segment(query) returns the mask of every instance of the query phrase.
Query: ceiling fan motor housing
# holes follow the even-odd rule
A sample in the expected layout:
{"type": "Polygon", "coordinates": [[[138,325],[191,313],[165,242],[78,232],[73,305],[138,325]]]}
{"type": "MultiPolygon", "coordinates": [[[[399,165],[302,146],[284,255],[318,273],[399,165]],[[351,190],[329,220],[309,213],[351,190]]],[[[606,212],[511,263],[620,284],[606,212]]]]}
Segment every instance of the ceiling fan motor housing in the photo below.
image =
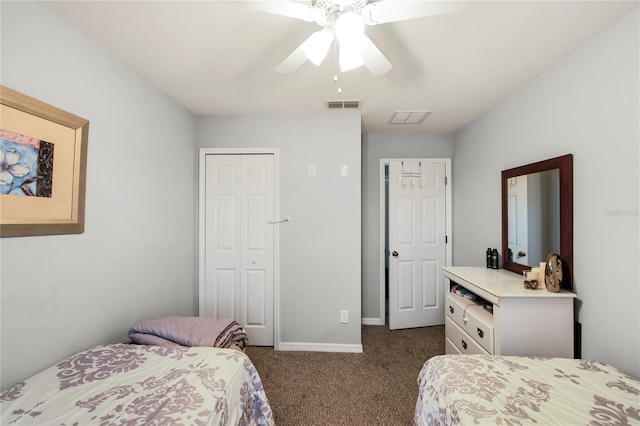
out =
{"type": "Polygon", "coordinates": [[[314,19],[317,24],[323,27],[327,27],[333,25],[335,22],[337,15],[344,12],[351,12],[362,15],[363,10],[367,3],[367,0],[316,0],[313,4],[317,11],[318,12],[314,19]]]}

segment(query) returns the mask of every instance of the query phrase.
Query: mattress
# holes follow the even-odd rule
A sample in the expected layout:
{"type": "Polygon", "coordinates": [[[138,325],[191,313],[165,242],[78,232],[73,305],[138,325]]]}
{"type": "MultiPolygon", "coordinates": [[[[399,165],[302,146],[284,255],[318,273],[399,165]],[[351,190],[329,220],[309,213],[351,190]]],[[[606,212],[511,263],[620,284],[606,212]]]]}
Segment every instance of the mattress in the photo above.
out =
{"type": "Polygon", "coordinates": [[[272,412],[265,394],[260,377],[248,357],[239,350],[207,347],[153,346],[126,344],[96,346],[74,355],[6,390],[0,394],[1,424],[128,425],[165,424],[180,425],[274,425],[272,412]]]}
{"type": "Polygon", "coordinates": [[[605,363],[592,361],[556,358],[524,357],[508,357],[485,355],[444,355],[429,359],[424,365],[418,377],[419,392],[414,415],[414,425],[523,425],[527,424],[546,425],[640,425],[640,381],[605,363]]]}

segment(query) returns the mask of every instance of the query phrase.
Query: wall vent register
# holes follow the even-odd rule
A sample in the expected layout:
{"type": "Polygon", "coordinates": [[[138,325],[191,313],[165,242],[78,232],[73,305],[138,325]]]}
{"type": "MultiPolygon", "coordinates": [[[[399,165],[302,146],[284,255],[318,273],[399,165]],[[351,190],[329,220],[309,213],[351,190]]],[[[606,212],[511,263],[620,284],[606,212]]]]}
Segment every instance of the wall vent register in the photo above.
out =
{"type": "Polygon", "coordinates": [[[326,100],[325,103],[325,109],[330,110],[343,110],[347,109],[349,110],[358,109],[358,110],[362,109],[362,100],[326,100]]]}
{"type": "Polygon", "coordinates": [[[421,124],[431,112],[430,110],[421,110],[419,111],[398,111],[394,112],[390,120],[389,119],[389,124],[394,125],[408,125],[412,124],[414,125],[421,124]]]}

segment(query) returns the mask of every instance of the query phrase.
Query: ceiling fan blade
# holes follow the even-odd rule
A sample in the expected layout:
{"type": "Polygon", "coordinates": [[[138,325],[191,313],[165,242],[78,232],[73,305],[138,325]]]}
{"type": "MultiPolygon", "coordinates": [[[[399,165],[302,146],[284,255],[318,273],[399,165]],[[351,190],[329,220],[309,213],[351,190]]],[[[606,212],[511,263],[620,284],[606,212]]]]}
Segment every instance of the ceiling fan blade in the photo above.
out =
{"type": "Polygon", "coordinates": [[[469,0],[415,0],[411,1],[405,0],[382,0],[375,2],[369,3],[363,8],[362,15],[367,25],[373,25],[436,15],[455,12],[465,7],[469,0]]]}
{"type": "Polygon", "coordinates": [[[273,14],[304,20],[310,22],[316,21],[318,14],[322,14],[322,10],[316,7],[289,0],[271,0],[253,1],[237,0],[235,1],[219,1],[219,3],[252,9],[273,14]]]}
{"type": "Polygon", "coordinates": [[[301,47],[306,57],[317,66],[320,65],[326,56],[334,38],[333,34],[325,28],[314,33],[304,41],[301,47]]]}
{"type": "Polygon", "coordinates": [[[294,72],[307,61],[307,57],[303,50],[302,45],[301,45],[296,49],[275,68],[276,72],[283,74],[290,74],[294,72]]]}
{"type": "Polygon", "coordinates": [[[361,47],[362,58],[365,65],[373,75],[381,75],[386,73],[394,67],[377,47],[370,38],[364,35],[361,47]]]}

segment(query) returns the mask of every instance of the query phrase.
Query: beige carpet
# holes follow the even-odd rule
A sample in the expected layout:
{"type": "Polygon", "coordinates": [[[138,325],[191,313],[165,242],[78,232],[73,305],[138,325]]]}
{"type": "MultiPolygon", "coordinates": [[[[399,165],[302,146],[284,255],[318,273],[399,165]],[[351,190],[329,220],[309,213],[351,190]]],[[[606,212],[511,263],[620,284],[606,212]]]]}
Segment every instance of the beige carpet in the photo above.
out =
{"type": "Polygon", "coordinates": [[[444,326],[389,331],[386,326],[362,326],[363,353],[294,352],[280,351],[262,347],[247,347],[246,352],[256,367],[262,379],[277,425],[411,425],[417,394],[417,377],[424,362],[430,357],[444,353],[444,326]]]}

